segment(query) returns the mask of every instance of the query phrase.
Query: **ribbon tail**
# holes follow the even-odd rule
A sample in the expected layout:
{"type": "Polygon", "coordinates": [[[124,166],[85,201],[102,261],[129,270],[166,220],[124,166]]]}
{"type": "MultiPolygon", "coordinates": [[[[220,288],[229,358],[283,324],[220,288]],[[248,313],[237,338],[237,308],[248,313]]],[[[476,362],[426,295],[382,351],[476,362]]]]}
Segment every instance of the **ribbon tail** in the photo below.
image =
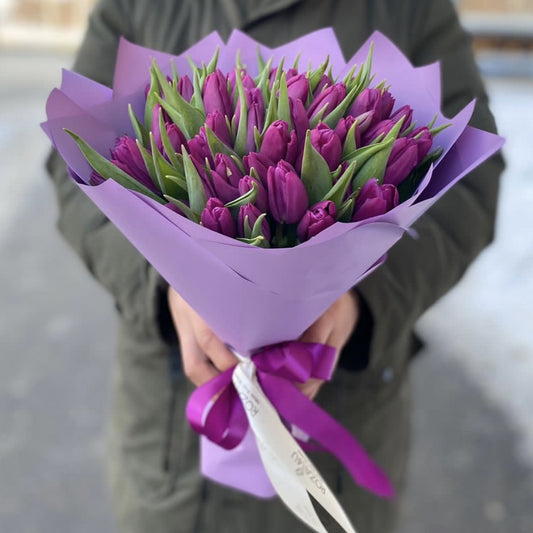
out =
{"type": "Polygon", "coordinates": [[[241,403],[236,394],[235,390],[231,384],[232,380],[233,368],[220,374],[194,391],[191,395],[187,404],[186,413],[189,423],[194,430],[225,449],[235,448],[243,439],[248,428],[248,422],[241,403]]]}
{"type": "Polygon", "coordinates": [[[320,407],[306,397],[291,383],[271,375],[260,373],[260,383],[265,393],[283,419],[301,429],[322,447],[337,457],[350,473],[355,482],[362,487],[381,497],[390,499],[394,497],[394,489],[388,477],[347,430],[320,407]]]}

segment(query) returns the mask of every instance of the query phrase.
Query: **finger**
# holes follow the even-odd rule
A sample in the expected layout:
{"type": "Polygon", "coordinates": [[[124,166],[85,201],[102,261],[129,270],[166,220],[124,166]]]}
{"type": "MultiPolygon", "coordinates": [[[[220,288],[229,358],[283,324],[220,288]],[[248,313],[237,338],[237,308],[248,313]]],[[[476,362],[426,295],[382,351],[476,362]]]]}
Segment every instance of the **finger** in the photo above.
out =
{"type": "Polygon", "coordinates": [[[183,371],[186,376],[194,385],[198,386],[202,385],[219,374],[218,370],[214,367],[197,344],[195,337],[191,334],[184,333],[180,338],[180,344],[183,366],[183,371]]]}
{"type": "Polygon", "coordinates": [[[305,331],[302,335],[299,340],[302,342],[317,343],[325,344],[331,333],[332,327],[331,323],[322,316],[305,331]]]}
{"type": "Polygon", "coordinates": [[[311,400],[315,398],[324,382],[321,380],[314,378],[310,378],[308,381],[302,384],[295,384],[300,391],[311,400]]]}
{"type": "Polygon", "coordinates": [[[226,346],[203,321],[200,317],[193,318],[193,328],[196,341],[200,349],[218,370],[222,372],[236,365],[239,361],[235,356],[226,346]]]}

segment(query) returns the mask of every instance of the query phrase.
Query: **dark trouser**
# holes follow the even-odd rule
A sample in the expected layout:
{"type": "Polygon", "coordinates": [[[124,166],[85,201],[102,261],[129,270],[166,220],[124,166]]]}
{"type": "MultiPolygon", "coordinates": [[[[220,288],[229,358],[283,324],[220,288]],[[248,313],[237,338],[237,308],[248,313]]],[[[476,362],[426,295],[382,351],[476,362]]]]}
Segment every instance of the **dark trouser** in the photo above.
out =
{"type": "MultiPolygon", "coordinates": [[[[111,423],[110,456],[109,464],[114,505],[120,530],[126,533],[282,533],[310,531],[290,513],[278,499],[260,500],[204,480],[198,470],[198,437],[190,428],[184,414],[186,403],[193,387],[178,371],[172,380],[169,369],[171,358],[168,348],[158,343],[135,339],[124,329],[119,338],[119,356],[114,381],[114,398],[111,423]]],[[[403,378],[393,385],[383,385],[388,391],[376,391],[376,383],[369,384],[365,373],[351,373],[338,368],[333,380],[323,386],[316,401],[352,432],[391,478],[399,494],[395,502],[384,501],[357,487],[334,458],[326,454],[311,454],[314,462],[330,486],[337,491],[338,497],[359,533],[390,533],[393,529],[397,518],[404,481],[409,444],[410,390],[408,379],[403,378]]]]}

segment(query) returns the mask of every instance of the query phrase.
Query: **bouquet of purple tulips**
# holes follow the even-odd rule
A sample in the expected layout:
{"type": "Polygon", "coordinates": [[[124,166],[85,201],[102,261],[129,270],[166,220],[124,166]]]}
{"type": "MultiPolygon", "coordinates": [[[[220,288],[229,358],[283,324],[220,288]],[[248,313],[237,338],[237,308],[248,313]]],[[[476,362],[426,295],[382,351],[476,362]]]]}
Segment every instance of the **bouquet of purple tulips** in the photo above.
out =
{"type": "Polygon", "coordinates": [[[386,477],[345,429],[299,392],[292,382],[331,376],[335,357],[323,344],[311,347],[293,342],[338,298],[384,262],[386,254],[412,224],[455,183],[501,147],[501,138],[467,126],[474,103],[449,120],[441,115],[439,65],[416,68],[382,35],[376,32],[347,64],[332,31],[323,29],[277,49],[268,49],[236,30],[225,43],[214,33],[181,55],[173,56],[121,41],[112,89],[65,70],[61,88],[50,93],[44,129],[66,162],[76,183],[238,356],[242,362],[196,390],[188,405],[189,420],[202,437],[202,471],[214,480],[265,497],[277,492],[289,507],[315,531],[325,531],[308,497],[312,495],[348,531],[355,531],[326,484],[302,450],[307,439],[339,457],[356,482],[382,496],[393,495],[386,477]],[[438,133],[438,148],[433,146],[433,137],[438,133]]]}
{"type": "Polygon", "coordinates": [[[151,66],[142,121],[130,112],[134,136],[124,135],[116,139],[109,161],[71,132],[94,171],[91,180],[95,185],[110,177],[127,188],[140,192],[209,229],[249,244],[265,248],[295,246],[311,238],[336,222],[356,222],[386,213],[411,196],[430,166],[442,154],[441,150],[431,151],[434,133],[433,124],[418,126],[413,122],[413,110],[408,104],[395,109],[395,100],[384,81],[371,87],[371,52],[360,69],[352,68],[341,81],[333,79],[328,58],[315,69],[300,74],[297,60],[291,68],[284,68],[284,58],[274,68],[272,58],[267,63],[259,56],[256,76],[252,77],[240,62],[227,73],[217,68],[218,50],[208,65],[191,65],[191,75],[179,75],[175,68],[167,78],[155,62],[151,66]]]}

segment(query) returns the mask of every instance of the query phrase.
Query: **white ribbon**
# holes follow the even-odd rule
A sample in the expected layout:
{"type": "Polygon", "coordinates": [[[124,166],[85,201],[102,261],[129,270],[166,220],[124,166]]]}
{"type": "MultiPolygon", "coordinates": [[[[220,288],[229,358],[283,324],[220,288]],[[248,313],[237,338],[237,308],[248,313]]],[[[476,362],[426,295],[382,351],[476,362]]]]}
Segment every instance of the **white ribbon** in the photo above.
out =
{"type": "Polygon", "coordinates": [[[233,382],[243,404],[250,426],[254,433],[264,468],[274,488],[282,500],[292,512],[317,533],[327,533],[312,504],[310,493],[319,503],[343,528],[348,533],[356,533],[348,517],[316,468],[283,424],[276,410],[263,392],[257,380],[254,362],[235,353],[240,361],[233,373],[233,382]]]}

